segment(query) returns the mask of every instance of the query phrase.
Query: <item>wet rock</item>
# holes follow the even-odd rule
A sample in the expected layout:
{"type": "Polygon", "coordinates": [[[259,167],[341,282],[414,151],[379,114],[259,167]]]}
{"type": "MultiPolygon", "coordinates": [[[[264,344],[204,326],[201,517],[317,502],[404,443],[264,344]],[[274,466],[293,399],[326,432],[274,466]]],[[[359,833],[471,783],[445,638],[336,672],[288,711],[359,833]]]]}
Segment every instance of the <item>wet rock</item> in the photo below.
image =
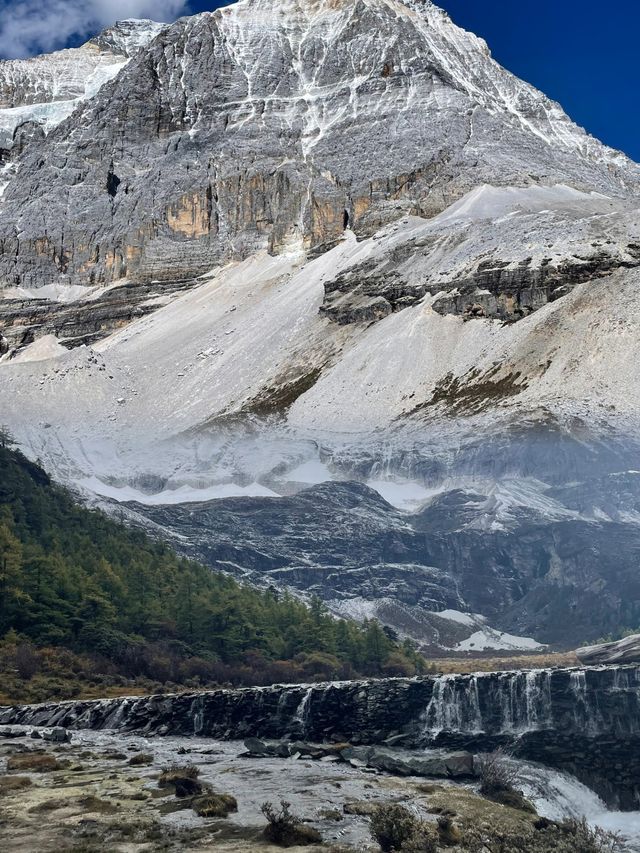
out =
{"type": "Polygon", "coordinates": [[[117,718],[119,730],[192,736],[196,708],[202,737],[238,738],[238,729],[258,742],[248,744],[268,755],[310,756],[315,760],[334,754],[365,772],[456,778],[471,777],[474,773],[469,753],[491,751],[500,746],[516,748],[518,756],[572,773],[612,804],[630,809],[640,802],[640,666],[610,666],[590,669],[554,669],[533,671],[332,683],[308,687],[296,685],[95,701],[82,700],[22,707],[0,708],[0,724],[18,727],[50,724],[54,721],[68,728],[104,728],[106,723],[117,718]],[[286,741],[303,702],[307,741],[286,741]],[[430,750],[419,755],[381,745],[385,739],[406,731],[408,749],[430,750]],[[350,740],[358,738],[365,743],[347,747],[327,742],[336,731],[350,740]]]}
{"type": "Polygon", "coordinates": [[[48,731],[44,731],[43,736],[44,740],[56,743],[67,743],[71,741],[71,735],[69,731],[62,727],[55,727],[48,731]]]}

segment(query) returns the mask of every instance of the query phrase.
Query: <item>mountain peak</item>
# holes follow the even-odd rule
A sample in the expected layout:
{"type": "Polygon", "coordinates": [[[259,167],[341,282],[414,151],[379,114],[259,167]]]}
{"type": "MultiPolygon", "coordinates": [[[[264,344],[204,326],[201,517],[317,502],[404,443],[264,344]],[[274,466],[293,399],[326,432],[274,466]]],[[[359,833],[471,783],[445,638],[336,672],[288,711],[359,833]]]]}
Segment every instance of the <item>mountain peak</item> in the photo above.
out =
{"type": "Polygon", "coordinates": [[[102,50],[107,50],[129,57],[139,49],[148,45],[150,41],[162,31],[168,25],[147,19],[125,19],[116,22],[113,26],[107,28],[90,40],[88,44],[96,45],[102,50]]]}

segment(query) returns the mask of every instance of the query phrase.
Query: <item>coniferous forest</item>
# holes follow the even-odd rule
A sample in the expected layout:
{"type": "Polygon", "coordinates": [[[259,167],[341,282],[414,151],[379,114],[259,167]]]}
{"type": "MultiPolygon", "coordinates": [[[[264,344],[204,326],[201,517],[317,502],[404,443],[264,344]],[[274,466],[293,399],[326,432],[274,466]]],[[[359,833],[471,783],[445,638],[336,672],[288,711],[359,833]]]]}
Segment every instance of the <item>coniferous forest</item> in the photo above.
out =
{"type": "Polygon", "coordinates": [[[42,700],[54,696],[101,695],[173,685],[259,684],[376,675],[410,675],[422,668],[422,660],[409,644],[400,644],[373,620],[362,625],[333,618],[318,600],[307,605],[277,590],[259,591],[178,555],[166,545],[77,503],[70,492],[52,482],[44,470],[4,442],[0,455],[0,701],[42,700]]]}

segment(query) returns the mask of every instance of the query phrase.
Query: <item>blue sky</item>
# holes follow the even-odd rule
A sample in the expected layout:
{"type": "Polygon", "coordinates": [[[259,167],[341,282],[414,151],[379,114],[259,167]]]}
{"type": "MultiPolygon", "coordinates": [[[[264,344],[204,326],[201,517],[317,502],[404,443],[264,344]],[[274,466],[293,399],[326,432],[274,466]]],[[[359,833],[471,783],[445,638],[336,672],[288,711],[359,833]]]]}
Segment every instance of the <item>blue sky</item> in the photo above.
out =
{"type": "MultiPolygon", "coordinates": [[[[528,3],[521,0],[438,0],[456,22],[486,39],[495,58],[504,66],[560,102],[572,118],[597,137],[640,161],[640,64],[637,59],[640,36],[640,1],[620,0],[607,5],[593,0],[537,0],[528,3]]],[[[196,0],[0,0],[0,56],[27,55],[77,43],[120,17],[153,17],[158,20],[171,20],[180,15],[212,9],[221,3],[196,0]]]]}

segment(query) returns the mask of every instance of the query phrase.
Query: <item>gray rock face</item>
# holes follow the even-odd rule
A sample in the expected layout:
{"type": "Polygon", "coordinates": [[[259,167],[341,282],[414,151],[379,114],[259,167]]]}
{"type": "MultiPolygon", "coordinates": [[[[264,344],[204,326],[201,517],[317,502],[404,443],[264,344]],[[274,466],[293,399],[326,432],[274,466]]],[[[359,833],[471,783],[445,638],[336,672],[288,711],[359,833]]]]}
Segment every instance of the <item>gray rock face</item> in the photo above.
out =
{"type": "Polygon", "coordinates": [[[586,665],[615,664],[635,663],[640,661],[640,634],[636,634],[617,641],[576,649],[576,656],[586,665]]]}
{"type": "MultiPolygon", "coordinates": [[[[18,350],[45,335],[54,335],[65,347],[72,348],[97,342],[115,330],[126,326],[134,320],[154,311],[167,299],[174,298],[183,290],[192,286],[193,282],[159,283],[134,286],[127,284],[109,289],[102,295],[68,303],[36,298],[7,298],[0,300],[0,328],[5,350],[18,350]]],[[[0,341],[0,356],[3,345],[0,341]]]]}
{"type": "MultiPolygon", "coordinates": [[[[290,498],[234,498],[207,503],[165,507],[129,505],[136,515],[174,538],[174,546],[201,560],[259,585],[275,584],[339,604],[340,615],[358,617],[362,600],[382,607],[377,617],[426,646],[436,645],[442,631],[426,614],[448,609],[485,614],[492,624],[515,635],[533,637],[542,642],[568,644],[583,636],[597,636],[619,625],[640,623],[640,601],[635,555],[640,543],[639,527],[622,519],[599,522],[574,510],[578,497],[575,490],[558,490],[556,504],[547,492],[547,511],[537,513],[524,506],[502,514],[490,496],[457,489],[437,497],[420,512],[411,515],[390,507],[375,491],[354,483],[318,485],[290,498]]],[[[594,484],[600,502],[608,489],[607,507],[614,517],[616,499],[623,514],[630,492],[637,494],[638,484],[612,477],[609,482],[594,484]]]]}
{"type": "MultiPolygon", "coordinates": [[[[424,643],[443,638],[442,609],[480,612],[501,630],[572,645],[640,622],[637,554],[640,525],[640,488],[636,481],[640,404],[640,219],[637,213],[638,167],[576,128],[555,104],[493,63],[484,42],[458,29],[432,3],[413,0],[244,0],[228,8],[178,21],[135,52],[120,26],[81,49],[82,64],[106,56],[118,75],[90,97],[77,70],[61,90],[84,101],[30,103],[40,73],[47,82],[60,58],[28,64],[25,78],[0,64],[7,96],[30,116],[11,137],[12,163],[0,165],[0,289],[0,393],[4,420],[26,450],[68,481],[101,495],[141,500],[123,511],[183,547],[187,535],[191,554],[253,582],[319,594],[343,615],[374,615],[424,643]],[[32,112],[38,106],[58,122],[70,102],[75,112],[50,132],[32,112]],[[56,336],[72,353],[50,341],[19,351],[40,335],[56,336]],[[281,495],[261,497],[205,502],[215,494],[281,495]],[[395,510],[364,482],[398,502],[395,510]],[[292,496],[317,480],[335,481],[292,496]]],[[[450,622],[448,647],[469,638],[450,622]]]]}
{"type": "Polygon", "coordinates": [[[443,214],[430,220],[403,219],[376,236],[377,249],[324,281],[325,296],[321,311],[340,324],[378,321],[391,313],[415,305],[430,296],[432,309],[439,313],[462,315],[465,319],[490,318],[513,322],[570,293],[578,284],[593,282],[618,270],[633,269],[640,265],[640,230],[633,204],[576,192],[566,187],[543,188],[519,194],[518,190],[481,186],[443,214]]]}
{"type": "Polygon", "coordinates": [[[113,77],[122,69],[133,54],[146,45],[162,30],[163,25],[148,21],[124,21],[116,24],[79,48],[65,50],[24,60],[0,61],[0,164],[19,157],[31,141],[41,145],[46,133],[69,116],[81,101],[94,96],[102,84],[113,77]]]}
{"type": "Polygon", "coordinates": [[[37,287],[62,277],[78,283],[109,282],[125,276],[137,280],[196,276],[227,258],[242,257],[264,247],[273,252],[331,243],[348,224],[359,234],[366,234],[406,213],[431,216],[478,184],[517,185],[565,183],[623,198],[638,186],[638,168],[573,125],[556,104],[500,68],[491,58],[484,42],[454,26],[447,16],[429,2],[295,2],[291,0],[257,0],[178,21],[141,50],[119,76],[21,159],[18,173],[4,193],[0,231],[0,282],[37,287]]]}

